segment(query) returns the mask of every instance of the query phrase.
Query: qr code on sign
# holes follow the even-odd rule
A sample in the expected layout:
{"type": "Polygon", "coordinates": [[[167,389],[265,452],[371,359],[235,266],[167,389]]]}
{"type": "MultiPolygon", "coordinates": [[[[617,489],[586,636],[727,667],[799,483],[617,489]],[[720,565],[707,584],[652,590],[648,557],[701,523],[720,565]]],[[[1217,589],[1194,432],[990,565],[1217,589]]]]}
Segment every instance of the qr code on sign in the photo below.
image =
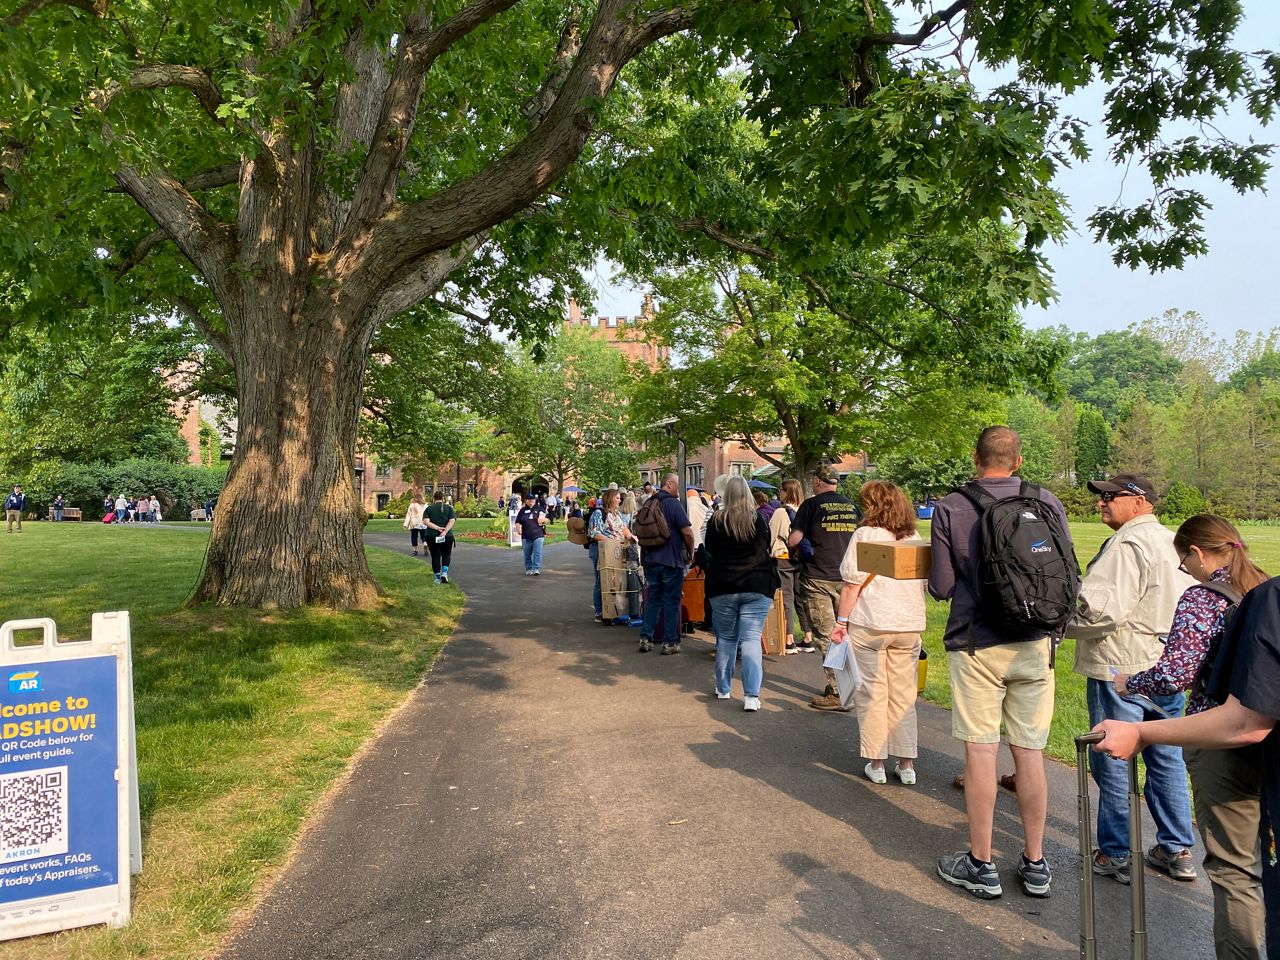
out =
{"type": "Polygon", "coordinates": [[[66,853],[68,849],[68,827],[67,766],[0,775],[0,863],[66,853]]]}

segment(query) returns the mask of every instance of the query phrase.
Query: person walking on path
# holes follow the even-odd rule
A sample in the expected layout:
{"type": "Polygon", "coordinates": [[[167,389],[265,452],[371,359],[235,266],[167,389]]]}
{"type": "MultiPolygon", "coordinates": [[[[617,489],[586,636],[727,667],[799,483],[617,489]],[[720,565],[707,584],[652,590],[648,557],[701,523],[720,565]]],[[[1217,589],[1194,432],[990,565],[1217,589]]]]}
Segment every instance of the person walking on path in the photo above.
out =
{"type": "Polygon", "coordinates": [[[15,483],[10,494],[6,497],[5,506],[7,525],[7,533],[13,534],[16,521],[18,534],[22,532],[22,514],[25,508],[25,496],[21,485],[15,483]]]}
{"type": "Polygon", "coordinates": [[[832,643],[848,641],[863,681],[853,700],[858,719],[860,752],[868,761],[864,770],[868,779],[877,784],[886,784],[885,762],[890,755],[897,758],[893,773],[905,785],[916,784],[915,760],[918,754],[916,712],[918,664],[925,621],[925,581],[870,578],[857,567],[857,545],[861,542],[889,542],[916,537],[916,516],[905,493],[893,484],[875,480],[866,482],[859,493],[864,519],[848,545],[840,570],[844,582],[832,643]]]}
{"type": "Polygon", "coordinates": [[[1097,756],[1122,762],[1155,746],[1190,748],[1208,752],[1259,745],[1262,824],[1261,835],[1261,869],[1267,950],[1269,960],[1280,960],[1280,866],[1277,862],[1275,841],[1280,830],[1280,681],[1280,576],[1257,586],[1245,595],[1227,629],[1222,649],[1235,652],[1229,663],[1223,663],[1224,704],[1187,716],[1169,719],[1135,721],[1104,719],[1093,727],[1105,737],[1092,748],[1097,756]]]}
{"type": "MultiPolygon", "coordinates": [[[[843,585],[840,566],[857,525],[855,508],[852,502],[836,492],[840,477],[833,466],[822,464],[813,471],[815,495],[805,500],[797,511],[787,542],[793,556],[804,540],[812,546],[812,558],[804,558],[799,583],[799,602],[805,606],[812,631],[812,639],[825,658],[835,623],[836,612],[843,585]]],[[[846,712],[840,701],[833,670],[823,667],[826,681],[824,691],[811,699],[811,707],[822,710],[846,712]]]]}
{"type": "Polygon", "coordinates": [[[516,515],[515,524],[521,531],[525,576],[540,576],[543,541],[546,535],[546,516],[537,506],[537,498],[531,490],[525,494],[524,505],[516,515]]]}
{"type": "Polygon", "coordinates": [[[126,520],[128,512],[128,501],[122,492],[115,500],[116,523],[123,524],[126,520]]]}
{"type": "MultiPolygon", "coordinates": [[[[1261,960],[1264,918],[1261,890],[1261,855],[1259,843],[1261,754],[1256,746],[1227,750],[1183,749],[1191,781],[1195,819],[1205,850],[1204,866],[1214,891],[1214,938],[1218,960],[1261,960]]],[[[1187,589],[1179,600],[1168,637],[1156,666],[1132,675],[1118,674],[1112,682],[1121,698],[1138,694],[1152,698],[1188,691],[1187,716],[1194,715],[1218,705],[1210,696],[1208,678],[1218,660],[1230,611],[1246,593],[1269,578],[1253,564],[1237,529],[1221,517],[1204,513],[1186,520],[1178,529],[1173,542],[1182,568],[1199,582],[1187,589]]]]}
{"type": "Polygon", "coordinates": [[[744,711],[759,711],[763,666],[762,632],[779,580],[775,564],[769,552],[770,537],[768,525],[756,510],[751,491],[743,477],[731,476],[724,487],[724,507],[713,515],[706,536],[702,557],[706,574],[706,592],[712,611],[712,621],[716,637],[715,690],[717,699],[729,699],[736,660],[741,653],[744,711]]]}
{"type": "Polygon", "coordinates": [[[420,538],[425,550],[429,532],[424,521],[426,507],[422,493],[415,491],[407,508],[402,527],[410,533],[411,549],[413,556],[419,556],[418,545],[420,538]]]}
{"type": "MultiPolygon", "coordinates": [[[[1086,677],[1089,718],[1093,725],[1105,719],[1142,720],[1145,708],[1120,696],[1112,682],[1116,674],[1131,674],[1150,669],[1159,661],[1181,595],[1197,581],[1180,570],[1173,534],[1154,516],[1155,490],[1147,476],[1123,472],[1106,481],[1089,481],[1088,488],[1097,495],[1102,522],[1114,531],[1085,570],[1076,617],[1068,624],[1066,636],[1076,639],[1075,672],[1086,677]]],[[[1195,844],[1186,770],[1181,750],[1157,744],[1143,751],[1146,773],[1144,794],[1156,826],[1156,841],[1146,860],[1175,879],[1190,880],[1197,876],[1189,848],[1195,844]]],[[[1126,764],[1092,753],[1089,766],[1100,791],[1094,873],[1129,883],[1131,856],[1143,853],[1128,849],[1128,780],[1126,764]]],[[[1167,715],[1181,715],[1186,700],[1182,690],[1150,698],[1167,715]]]]}
{"type": "MultiPolygon", "coordinates": [[[[965,745],[964,790],[970,849],[940,858],[937,869],[942,879],[986,900],[1003,895],[999,875],[993,862],[993,826],[997,792],[996,767],[1002,724],[1015,763],[1018,804],[1025,842],[1016,872],[1026,894],[1049,897],[1053,874],[1042,853],[1049,792],[1042,753],[1048,738],[1054,703],[1053,640],[1041,629],[1014,630],[1010,625],[986,623],[979,609],[981,550],[979,515],[974,500],[956,491],[937,503],[931,527],[932,561],[927,589],[935,599],[952,601],[944,634],[953,704],[951,734],[965,745]]],[[[1013,475],[1022,465],[1020,437],[1004,425],[983,429],[974,452],[977,485],[995,499],[1019,494],[1023,481],[1013,475]]],[[[1036,494],[1056,516],[1063,531],[1068,530],[1065,511],[1057,497],[1037,487],[1036,494]]]]}
{"type": "Polygon", "coordinates": [[[809,625],[807,610],[796,602],[796,580],[800,565],[798,561],[792,559],[792,550],[787,543],[796,512],[802,500],[802,487],[796,479],[785,479],[781,485],[780,506],[773,514],[769,522],[771,537],[771,552],[775,560],[780,579],[784,606],[785,628],[785,641],[784,654],[795,654],[801,651],[794,639],[794,625],[798,616],[806,649],[812,649],[812,629],[809,625]]]}
{"type": "Polygon", "coordinates": [[[431,555],[432,567],[436,582],[448,584],[451,556],[455,540],[453,530],[456,520],[454,508],[444,502],[444,496],[442,490],[436,490],[432,504],[424,510],[423,519],[425,528],[423,538],[431,555]]]}
{"type": "Polygon", "coordinates": [[[641,541],[642,551],[641,555],[648,595],[644,610],[639,649],[640,654],[653,649],[659,618],[662,622],[661,654],[667,655],[680,653],[680,617],[686,561],[693,553],[694,543],[690,520],[678,498],[680,478],[671,472],[664,479],[661,487],[635,518],[633,531],[641,541]],[[655,546],[645,546],[646,537],[641,534],[647,510],[660,510],[668,535],[655,546]]]}

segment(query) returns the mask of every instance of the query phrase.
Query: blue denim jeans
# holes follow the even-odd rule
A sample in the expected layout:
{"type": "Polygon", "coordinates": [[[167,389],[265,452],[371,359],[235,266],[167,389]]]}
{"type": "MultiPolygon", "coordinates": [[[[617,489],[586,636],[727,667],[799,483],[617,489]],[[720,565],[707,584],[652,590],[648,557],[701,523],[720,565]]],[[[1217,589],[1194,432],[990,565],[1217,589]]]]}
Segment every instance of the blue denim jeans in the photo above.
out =
{"type": "Polygon", "coordinates": [[[594,614],[598,617],[602,615],[602,603],[599,567],[599,542],[594,540],[589,544],[588,551],[593,567],[594,578],[593,597],[594,614]]]}
{"type": "MultiPolygon", "coordinates": [[[[1181,747],[1153,745],[1141,751],[1146,770],[1144,796],[1156,826],[1156,841],[1169,852],[1177,852],[1194,846],[1191,808],[1186,770],[1181,747]]],[[[1108,857],[1142,856],[1143,851],[1130,851],[1128,837],[1128,784],[1127,763],[1089,750],[1090,770],[1100,790],[1097,829],[1098,849],[1108,857]]],[[[1120,698],[1112,683],[1089,678],[1087,682],[1087,696],[1090,724],[1095,725],[1106,718],[1136,722],[1157,717],[1144,715],[1143,707],[1120,698]]],[[[1153,701],[1172,715],[1181,715],[1185,701],[1185,693],[1153,697],[1153,701]]]]}
{"type": "Polygon", "coordinates": [[[523,548],[524,565],[526,572],[535,572],[540,571],[543,546],[543,537],[532,540],[524,540],[522,544],[523,548]]]}
{"type": "Polygon", "coordinates": [[[737,654],[741,649],[742,659],[742,683],[745,697],[759,697],[763,673],[763,659],[762,635],[764,623],[771,606],[772,598],[762,594],[745,592],[710,597],[716,640],[715,683],[717,692],[722,694],[730,692],[737,654]]]}
{"type": "Polygon", "coordinates": [[[654,636],[659,616],[663,618],[663,635],[661,639],[664,644],[677,644],[679,640],[680,611],[685,570],[683,568],[659,564],[643,564],[648,588],[648,602],[645,608],[641,630],[642,639],[659,639],[654,636]]]}

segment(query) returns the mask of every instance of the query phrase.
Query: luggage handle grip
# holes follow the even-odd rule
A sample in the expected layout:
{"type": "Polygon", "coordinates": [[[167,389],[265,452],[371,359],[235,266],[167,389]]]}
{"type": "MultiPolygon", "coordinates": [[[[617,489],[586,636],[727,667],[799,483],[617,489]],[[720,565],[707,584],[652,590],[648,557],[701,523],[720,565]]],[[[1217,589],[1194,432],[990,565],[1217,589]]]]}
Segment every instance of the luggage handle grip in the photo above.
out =
{"type": "Polygon", "coordinates": [[[1077,748],[1082,749],[1087,745],[1099,743],[1104,739],[1105,733],[1101,731],[1093,731],[1074,737],[1077,748]]]}

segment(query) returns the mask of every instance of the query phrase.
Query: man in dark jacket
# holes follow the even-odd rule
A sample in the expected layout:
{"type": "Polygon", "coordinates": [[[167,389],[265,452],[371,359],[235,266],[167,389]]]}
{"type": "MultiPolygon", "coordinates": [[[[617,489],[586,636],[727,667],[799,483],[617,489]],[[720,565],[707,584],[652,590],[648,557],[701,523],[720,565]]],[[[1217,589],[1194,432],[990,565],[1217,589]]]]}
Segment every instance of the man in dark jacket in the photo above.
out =
{"type": "Polygon", "coordinates": [[[25,508],[25,497],[21,485],[15,484],[10,495],[6,498],[5,505],[7,521],[7,533],[14,533],[14,523],[17,522],[17,532],[22,533],[22,513],[25,508]]]}
{"type": "MultiPolygon", "coordinates": [[[[1017,873],[1027,895],[1048,897],[1052,874],[1041,850],[1048,802],[1043,755],[1053,711],[1054,675],[1051,665],[1052,639],[1038,628],[1019,633],[1004,625],[985,622],[979,609],[980,528],[978,510],[968,496],[955,491],[937,503],[931,527],[932,561],[928,587],[935,599],[952,601],[943,640],[948,656],[953,705],[952,735],[965,743],[965,796],[969,825],[969,849],[940,859],[939,876],[985,900],[1002,895],[999,877],[992,859],[992,832],[997,789],[996,764],[1002,721],[1016,768],[1017,799],[1026,841],[1017,873]]],[[[997,500],[1018,494],[1022,481],[1013,475],[1022,463],[1018,433],[1004,426],[992,426],[981,432],[974,455],[977,483],[997,500]]],[[[1063,530],[1067,529],[1066,513],[1057,498],[1043,489],[1039,495],[1058,515],[1063,530]]]]}

